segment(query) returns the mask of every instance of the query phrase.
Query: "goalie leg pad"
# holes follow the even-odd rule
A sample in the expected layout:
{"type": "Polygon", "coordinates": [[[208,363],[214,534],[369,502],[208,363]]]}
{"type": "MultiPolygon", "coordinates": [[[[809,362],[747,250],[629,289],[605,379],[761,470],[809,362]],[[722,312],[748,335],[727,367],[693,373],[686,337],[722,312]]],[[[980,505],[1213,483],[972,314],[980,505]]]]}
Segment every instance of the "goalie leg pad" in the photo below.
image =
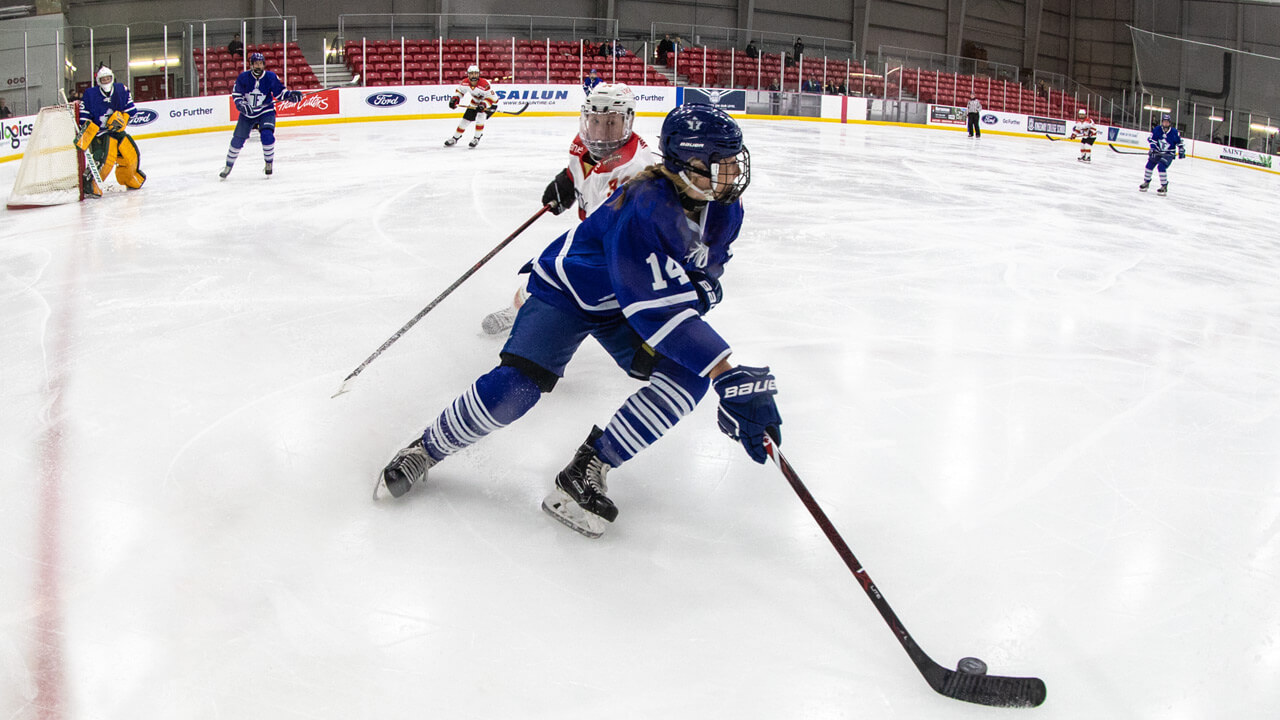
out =
{"type": "Polygon", "coordinates": [[[109,135],[99,135],[94,144],[92,150],[95,159],[98,163],[99,177],[105,179],[109,177],[116,164],[118,156],[118,141],[109,135]]]}
{"type": "Polygon", "coordinates": [[[140,153],[138,147],[132,137],[126,134],[118,144],[118,164],[116,168],[116,179],[121,185],[133,189],[141,188],[146,179],[145,174],[139,169],[140,161],[140,153]]]}

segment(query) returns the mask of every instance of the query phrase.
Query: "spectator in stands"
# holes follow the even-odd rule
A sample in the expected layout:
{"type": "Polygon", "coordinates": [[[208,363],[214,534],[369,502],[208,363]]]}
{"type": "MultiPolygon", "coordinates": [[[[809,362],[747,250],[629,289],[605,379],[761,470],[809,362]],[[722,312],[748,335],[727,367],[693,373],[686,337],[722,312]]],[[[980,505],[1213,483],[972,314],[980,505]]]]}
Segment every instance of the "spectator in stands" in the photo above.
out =
{"type": "Polygon", "coordinates": [[[239,33],[236,33],[227,46],[227,50],[229,54],[236,55],[241,55],[244,47],[243,41],[242,43],[239,33]]]}
{"type": "Polygon", "coordinates": [[[669,55],[674,49],[674,43],[668,33],[658,44],[657,49],[657,60],[659,64],[665,65],[669,65],[669,55]]]}
{"type": "Polygon", "coordinates": [[[615,40],[613,43],[613,55],[620,58],[622,57],[626,57],[627,53],[626,48],[615,40]]]}
{"type": "Polygon", "coordinates": [[[804,45],[801,39],[798,36],[793,46],[793,56],[795,61],[799,63],[804,51],[804,45]]]}
{"type": "Polygon", "coordinates": [[[583,79],[583,87],[585,95],[590,95],[593,89],[602,82],[602,77],[601,79],[596,68],[592,68],[589,75],[583,79]]]}
{"type": "Polygon", "coordinates": [[[12,117],[12,112],[7,106],[4,99],[0,97],[0,119],[6,119],[12,117]]]}
{"type": "Polygon", "coordinates": [[[981,104],[976,95],[977,94],[971,93],[969,102],[967,106],[967,128],[969,137],[981,137],[979,117],[982,109],[981,104]]]}
{"type": "Polygon", "coordinates": [[[611,57],[612,53],[612,41],[602,41],[598,46],[594,54],[599,57],[605,57],[603,58],[611,57]]]}
{"type": "Polygon", "coordinates": [[[821,84],[814,78],[806,78],[803,84],[803,92],[820,93],[823,91],[821,84]]]}
{"type": "Polygon", "coordinates": [[[747,56],[754,59],[759,57],[759,50],[753,41],[749,41],[744,51],[747,56]]]}

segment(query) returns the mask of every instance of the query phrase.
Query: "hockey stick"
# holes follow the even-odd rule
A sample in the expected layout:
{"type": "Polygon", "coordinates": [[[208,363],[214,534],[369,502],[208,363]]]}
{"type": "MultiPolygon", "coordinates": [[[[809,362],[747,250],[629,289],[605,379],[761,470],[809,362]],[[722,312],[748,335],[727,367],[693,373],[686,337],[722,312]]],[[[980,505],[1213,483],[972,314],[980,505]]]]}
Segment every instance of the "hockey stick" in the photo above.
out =
{"type": "Polygon", "coordinates": [[[1108,142],[1108,146],[1115,152],[1119,154],[1140,155],[1150,155],[1149,150],[1148,152],[1138,151],[1128,151],[1119,149],[1114,145],[1108,142]]]}
{"type": "Polygon", "coordinates": [[[395,333],[346,377],[337,391],[330,397],[336,397],[346,392],[350,383],[373,361],[444,299],[545,213],[551,206],[545,205],[478,261],[395,333]]]}
{"type": "Polygon", "coordinates": [[[529,107],[529,103],[525,103],[519,110],[515,111],[501,110],[503,109],[496,109],[494,113],[501,113],[513,115],[519,115],[523,113],[529,107]]]}
{"type": "MultiPolygon", "coordinates": [[[[85,163],[89,169],[98,189],[98,197],[100,197],[105,191],[98,167],[95,162],[89,149],[85,148],[82,152],[85,163]]],[[[67,107],[67,111],[72,117],[73,124],[78,127],[79,123],[79,119],[75,114],[64,90],[59,89],[59,93],[63,102],[67,107]]],[[[73,145],[76,145],[80,138],[79,132],[73,141],[73,145]]],[[[82,200],[84,194],[82,188],[81,194],[82,200]]]]}
{"type": "Polygon", "coordinates": [[[919,646],[907,631],[876,586],[776,445],[772,438],[766,434],[764,441],[765,451],[778,467],[853,574],[927,682],[936,692],[954,699],[995,707],[1037,707],[1046,700],[1046,686],[1040,678],[985,675],[985,662],[971,658],[962,658],[956,670],[948,669],[933,661],[919,646]]]}
{"type": "Polygon", "coordinates": [[[357,73],[350,81],[336,85],[329,86],[314,90],[307,91],[303,93],[299,101],[304,100],[308,97],[327,90],[336,89],[355,85],[359,82],[361,75],[357,73]]]}
{"type": "Polygon", "coordinates": [[[1044,136],[1051,141],[1059,141],[1060,139],[1061,138],[1056,138],[1046,133],[1044,136]]]}

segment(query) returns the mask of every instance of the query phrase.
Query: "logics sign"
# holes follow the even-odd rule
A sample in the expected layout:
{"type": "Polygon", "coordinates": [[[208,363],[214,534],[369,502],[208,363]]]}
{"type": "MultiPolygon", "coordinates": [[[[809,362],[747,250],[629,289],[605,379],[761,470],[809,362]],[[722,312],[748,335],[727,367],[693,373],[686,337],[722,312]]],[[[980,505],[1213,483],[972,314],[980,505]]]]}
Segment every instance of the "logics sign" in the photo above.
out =
{"type": "Polygon", "coordinates": [[[22,145],[30,136],[34,129],[34,123],[27,121],[19,121],[10,123],[0,124],[0,138],[14,150],[20,149],[22,145]]]}

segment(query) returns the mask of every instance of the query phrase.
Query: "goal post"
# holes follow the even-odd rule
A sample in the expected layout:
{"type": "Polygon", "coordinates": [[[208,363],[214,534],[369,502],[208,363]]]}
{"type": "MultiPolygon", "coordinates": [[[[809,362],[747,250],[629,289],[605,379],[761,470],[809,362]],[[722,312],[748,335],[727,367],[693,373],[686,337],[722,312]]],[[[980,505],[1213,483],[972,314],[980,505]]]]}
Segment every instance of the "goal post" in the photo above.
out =
{"type": "Polygon", "coordinates": [[[55,205],[80,201],[83,197],[81,180],[85,167],[84,154],[75,144],[78,127],[78,102],[67,105],[53,105],[42,108],[36,116],[33,131],[22,156],[14,185],[7,202],[8,209],[19,209],[55,205]]]}

